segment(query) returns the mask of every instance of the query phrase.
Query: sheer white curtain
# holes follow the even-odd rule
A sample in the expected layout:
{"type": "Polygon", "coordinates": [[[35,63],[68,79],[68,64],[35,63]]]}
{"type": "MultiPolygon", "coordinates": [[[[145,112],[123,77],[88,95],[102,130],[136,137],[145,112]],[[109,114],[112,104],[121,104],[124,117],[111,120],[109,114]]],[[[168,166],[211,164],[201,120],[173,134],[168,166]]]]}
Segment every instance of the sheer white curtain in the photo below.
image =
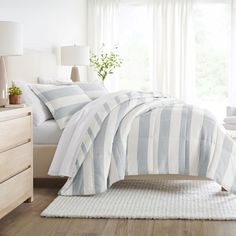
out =
{"type": "MultiPolygon", "coordinates": [[[[98,53],[100,48],[104,43],[106,47],[109,50],[118,43],[118,24],[119,4],[119,0],[88,0],[88,44],[92,52],[98,53]]],[[[116,90],[117,86],[117,78],[113,78],[106,81],[107,83],[107,87],[111,90],[116,90]]],[[[94,73],[92,68],[89,68],[88,78],[90,81],[96,79],[96,74],[94,73]]]]}
{"type": "Polygon", "coordinates": [[[152,50],[152,85],[153,89],[163,92],[165,94],[169,94],[185,101],[191,101],[194,93],[194,37],[191,25],[192,21],[191,15],[192,11],[192,0],[152,0],[150,3],[150,10],[152,11],[153,19],[153,26],[151,30],[152,37],[151,35],[153,49],[152,50]]]}
{"type": "MultiPolygon", "coordinates": [[[[191,26],[191,20],[192,0],[150,0],[146,1],[142,0],[88,0],[88,42],[93,52],[97,52],[100,46],[104,43],[109,47],[119,42],[119,4],[126,2],[141,4],[149,9],[150,15],[150,32],[149,34],[151,50],[150,49],[151,67],[152,75],[150,79],[150,88],[176,97],[189,102],[193,95],[194,83],[194,71],[193,36],[191,26]]],[[[118,84],[111,80],[112,86],[107,85],[114,90],[114,88],[118,84]]],[[[90,70],[89,77],[90,81],[94,77],[90,70]]]]}
{"type": "Polygon", "coordinates": [[[231,69],[230,74],[229,93],[229,100],[228,115],[236,115],[236,0],[232,0],[231,4],[231,69]]]}

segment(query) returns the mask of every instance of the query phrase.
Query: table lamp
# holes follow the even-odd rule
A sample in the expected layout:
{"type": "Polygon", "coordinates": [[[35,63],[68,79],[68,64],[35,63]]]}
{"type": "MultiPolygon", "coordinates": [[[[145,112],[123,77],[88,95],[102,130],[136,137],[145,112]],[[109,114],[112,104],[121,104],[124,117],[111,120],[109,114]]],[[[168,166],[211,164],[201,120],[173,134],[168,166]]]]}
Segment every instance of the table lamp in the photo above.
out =
{"type": "Polygon", "coordinates": [[[65,66],[74,66],[72,67],[71,76],[71,80],[74,82],[79,82],[80,80],[79,71],[77,66],[85,66],[89,65],[89,47],[85,46],[79,46],[75,45],[73,46],[65,46],[61,47],[61,64],[65,66]]]}
{"type": "Polygon", "coordinates": [[[22,39],[22,27],[20,23],[14,22],[4,21],[0,21],[0,105],[1,107],[6,105],[8,101],[7,77],[6,69],[4,59],[5,56],[10,56],[21,55],[23,54],[22,39]]]}

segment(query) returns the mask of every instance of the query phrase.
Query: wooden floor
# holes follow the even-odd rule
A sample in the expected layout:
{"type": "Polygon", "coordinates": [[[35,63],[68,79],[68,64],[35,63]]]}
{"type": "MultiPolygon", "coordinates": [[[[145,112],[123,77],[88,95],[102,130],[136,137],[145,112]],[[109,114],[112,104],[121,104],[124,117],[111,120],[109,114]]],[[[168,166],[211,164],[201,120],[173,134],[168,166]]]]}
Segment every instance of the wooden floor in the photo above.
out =
{"type": "Polygon", "coordinates": [[[45,218],[41,218],[40,214],[55,197],[58,189],[52,188],[35,188],[34,197],[34,203],[24,203],[15,210],[1,220],[0,221],[0,236],[16,236],[20,235],[25,236],[48,236],[46,235],[55,236],[71,235],[75,236],[79,235],[94,236],[104,235],[111,236],[116,235],[125,236],[125,235],[140,236],[158,235],[165,236],[182,236],[186,235],[199,236],[203,235],[216,236],[236,236],[236,221],[201,221],[179,220],[134,220],[102,219],[65,219],[45,218]]]}

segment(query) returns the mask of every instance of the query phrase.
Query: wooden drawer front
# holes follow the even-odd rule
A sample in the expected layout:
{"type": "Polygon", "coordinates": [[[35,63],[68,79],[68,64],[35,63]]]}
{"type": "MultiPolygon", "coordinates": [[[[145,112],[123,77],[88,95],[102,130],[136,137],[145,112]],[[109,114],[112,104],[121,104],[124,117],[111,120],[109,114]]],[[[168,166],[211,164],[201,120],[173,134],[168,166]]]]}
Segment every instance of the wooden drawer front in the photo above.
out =
{"type": "Polygon", "coordinates": [[[12,176],[24,170],[30,166],[32,166],[32,146],[31,142],[25,144],[9,150],[5,152],[0,153],[0,183],[12,176]]]}
{"type": "Polygon", "coordinates": [[[27,199],[32,196],[32,190],[33,192],[32,183],[32,169],[30,168],[23,172],[0,184],[0,218],[1,218],[13,209],[19,205],[27,199]]]}
{"type": "Polygon", "coordinates": [[[31,138],[31,116],[26,116],[20,118],[7,121],[0,122],[0,152],[2,152],[16,146],[25,142],[31,138]]]}

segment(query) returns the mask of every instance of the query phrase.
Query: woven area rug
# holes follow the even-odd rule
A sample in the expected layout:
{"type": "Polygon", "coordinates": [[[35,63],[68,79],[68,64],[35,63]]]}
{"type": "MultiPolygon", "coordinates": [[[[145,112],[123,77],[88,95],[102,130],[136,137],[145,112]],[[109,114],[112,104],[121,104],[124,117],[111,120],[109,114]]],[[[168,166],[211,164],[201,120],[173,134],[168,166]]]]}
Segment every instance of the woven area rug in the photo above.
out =
{"type": "Polygon", "coordinates": [[[196,219],[219,220],[236,220],[236,196],[222,191],[220,186],[213,181],[193,180],[127,180],[116,183],[113,187],[106,192],[95,196],[79,197],[69,197],[59,196],[42,212],[41,216],[48,217],[90,218],[121,218],[144,219],[196,219]]]}

